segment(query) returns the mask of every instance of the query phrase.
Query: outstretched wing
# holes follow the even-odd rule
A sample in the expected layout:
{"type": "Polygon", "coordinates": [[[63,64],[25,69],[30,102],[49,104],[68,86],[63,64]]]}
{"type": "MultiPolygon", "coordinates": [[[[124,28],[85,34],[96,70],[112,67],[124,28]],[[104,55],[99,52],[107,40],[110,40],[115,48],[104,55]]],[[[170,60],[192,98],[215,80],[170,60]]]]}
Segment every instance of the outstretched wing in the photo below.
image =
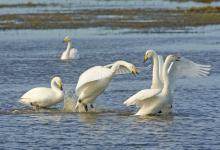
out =
{"type": "MultiPolygon", "coordinates": [[[[127,69],[126,67],[121,65],[122,66],[118,66],[120,67],[116,70],[115,75],[123,74],[127,74],[131,73],[129,69],[128,71],[128,67],[127,69]]],[[[114,64],[110,64],[105,66],[103,66],[110,69],[113,65],[114,64]]]]}
{"type": "Polygon", "coordinates": [[[140,103],[146,100],[148,100],[148,98],[152,98],[154,96],[158,95],[161,91],[161,89],[146,89],[142,90],[132,96],[125,101],[124,100],[124,104],[128,106],[133,105],[140,105],[140,103]]]}
{"type": "MultiPolygon", "coordinates": [[[[116,70],[115,75],[119,75],[132,73],[129,71],[131,70],[127,70],[129,69],[124,66],[119,66],[118,70],[116,70]]],[[[136,68],[138,72],[139,73],[146,70],[150,70],[151,69],[151,65],[150,65],[146,67],[136,67],[136,68]]],[[[110,69],[111,68],[113,64],[108,64],[110,65],[107,65],[103,66],[110,69]]]]}
{"type": "Polygon", "coordinates": [[[198,64],[190,60],[183,57],[181,57],[180,61],[173,62],[170,66],[168,70],[169,75],[171,83],[173,84],[175,83],[175,79],[177,78],[190,77],[202,77],[206,76],[210,73],[211,67],[211,65],[206,65],[198,64]]]}
{"type": "Polygon", "coordinates": [[[81,87],[86,84],[90,82],[91,82],[107,78],[111,77],[112,73],[112,71],[108,68],[106,68],[102,66],[97,66],[93,67],[87,70],[80,75],[75,91],[77,96],[79,92],[81,87]]]}
{"type": "Polygon", "coordinates": [[[70,51],[70,58],[78,59],[79,57],[78,50],[74,48],[73,47],[70,51]]]}

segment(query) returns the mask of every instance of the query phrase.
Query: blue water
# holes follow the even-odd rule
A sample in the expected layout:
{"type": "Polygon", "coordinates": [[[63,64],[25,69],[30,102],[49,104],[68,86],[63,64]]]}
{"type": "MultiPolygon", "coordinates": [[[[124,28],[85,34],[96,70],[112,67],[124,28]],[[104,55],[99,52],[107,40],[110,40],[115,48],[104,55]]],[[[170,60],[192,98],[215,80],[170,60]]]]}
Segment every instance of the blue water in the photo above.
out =
{"type": "Polygon", "coordinates": [[[38,30],[0,31],[0,145],[0,149],[127,149],[220,149],[220,91],[220,70],[219,60],[220,54],[220,26],[206,26],[208,27],[188,28],[181,30],[168,30],[164,29],[147,31],[129,30],[88,29],[66,30],[38,30]],[[104,65],[112,62],[121,59],[131,62],[138,66],[147,66],[147,64],[143,64],[143,53],[150,48],[154,49],[159,53],[165,55],[176,52],[199,63],[207,64],[211,64],[213,68],[209,77],[197,79],[182,79],[178,80],[173,107],[173,114],[166,116],[154,116],[139,118],[131,116],[138,110],[134,107],[127,108],[122,102],[141,89],[149,87],[151,79],[151,71],[144,71],[136,77],[130,75],[126,75],[115,77],[110,85],[102,95],[98,97],[95,105],[100,111],[97,113],[63,113],[63,103],[57,105],[51,110],[34,111],[23,105],[16,102],[24,92],[34,87],[43,86],[49,86],[51,78],[55,75],[60,75],[64,83],[64,88],[70,96],[73,92],[79,76],[85,69],[95,65],[104,65]],[[59,58],[65,46],[62,42],[64,36],[70,35],[73,39],[74,45],[79,51],[81,58],[77,60],[66,62],[59,61],[59,58]]]}
{"type": "Polygon", "coordinates": [[[184,9],[193,7],[214,6],[220,6],[220,2],[219,1],[215,1],[211,3],[201,3],[189,1],[188,2],[180,3],[175,1],[163,0],[110,0],[59,0],[9,0],[0,0],[0,4],[11,4],[26,3],[30,2],[35,3],[44,3],[48,4],[50,5],[48,7],[34,7],[18,8],[14,7],[10,8],[0,8],[0,14],[19,14],[32,13],[53,12],[72,12],[77,10],[90,9],[113,9],[117,8],[118,9],[125,8],[129,9],[134,8],[149,9],[174,9],[179,8],[184,9]],[[54,6],[54,5],[50,6],[51,5],[50,4],[59,4],[54,6]]]}

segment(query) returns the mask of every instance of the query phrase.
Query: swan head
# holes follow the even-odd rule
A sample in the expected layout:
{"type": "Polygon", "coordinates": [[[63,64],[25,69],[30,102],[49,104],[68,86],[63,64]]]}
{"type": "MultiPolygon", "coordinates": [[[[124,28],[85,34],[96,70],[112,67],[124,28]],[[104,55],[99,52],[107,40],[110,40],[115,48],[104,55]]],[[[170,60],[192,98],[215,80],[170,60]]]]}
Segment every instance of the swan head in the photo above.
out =
{"type": "Polygon", "coordinates": [[[125,67],[135,76],[139,73],[139,71],[137,67],[133,64],[125,61],[120,61],[118,62],[122,62],[122,65],[123,63],[125,67]]]}
{"type": "Polygon", "coordinates": [[[167,59],[171,62],[178,61],[180,61],[180,57],[176,55],[168,55],[166,59],[167,59]]]}
{"type": "Polygon", "coordinates": [[[71,38],[68,36],[66,36],[63,40],[64,44],[65,43],[71,42],[71,38]]]}
{"type": "Polygon", "coordinates": [[[135,65],[131,64],[129,67],[129,69],[134,76],[136,76],[139,72],[139,71],[135,65]]]}
{"type": "Polygon", "coordinates": [[[155,51],[150,49],[146,51],[144,57],[144,62],[145,62],[149,59],[155,55],[155,51]]]}
{"type": "Polygon", "coordinates": [[[62,81],[60,77],[57,76],[55,77],[51,80],[51,85],[52,87],[55,83],[56,88],[57,86],[62,92],[63,90],[62,81]]]}

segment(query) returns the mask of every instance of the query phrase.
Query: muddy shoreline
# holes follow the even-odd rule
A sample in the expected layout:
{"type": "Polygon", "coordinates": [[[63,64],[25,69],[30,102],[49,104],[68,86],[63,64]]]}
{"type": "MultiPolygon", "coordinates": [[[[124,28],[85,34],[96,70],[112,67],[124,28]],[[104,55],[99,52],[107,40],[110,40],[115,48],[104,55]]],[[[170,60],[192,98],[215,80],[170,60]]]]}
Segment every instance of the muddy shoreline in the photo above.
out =
{"type": "Polygon", "coordinates": [[[177,9],[173,10],[165,9],[108,9],[86,10],[78,10],[68,13],[50,12],[52,13],[20,14],[16,14],[0,15],[0,30],[17,29],[62,29],[87,28],[94,27],[117,28],[143,29],[156,28],[166,27],[167,28],[175,28],[191,26],[200,26],[207,25],[220,24],[220,7],[203,7],[201,8],[193,8],[186,10],[177,9]]]}

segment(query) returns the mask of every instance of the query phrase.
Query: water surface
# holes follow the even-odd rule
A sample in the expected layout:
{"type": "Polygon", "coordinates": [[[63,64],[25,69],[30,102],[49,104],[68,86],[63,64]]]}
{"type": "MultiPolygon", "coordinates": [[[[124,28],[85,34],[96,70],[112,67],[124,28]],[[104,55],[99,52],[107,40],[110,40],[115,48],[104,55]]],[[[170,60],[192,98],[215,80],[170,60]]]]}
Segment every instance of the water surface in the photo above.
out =
{"type": "Polygon", "coordinates": [[[0,124],[0,149],[117,149],[220,149],[220,103],[219,99],[220,95],[220,80],[219,76],[220,72],[219,58],[220,54],[220,26],[206,26],[208,27],[188,28],[181,30],[166,30],[166,29],[147,31],[129,30],[89,29],[67,30],[38,30],[0,31],[0,124]],[[102,95],[97,98],[96,105],[97,109],[102,110],[97,113],[66,113],[62,112],[63,104],[56,105],[53,110],[41,111],[35,112],[17,102],[20,96],[26,91],[34,87],[41,86],[49,86],[50,79],[55,75],[60,75],[64,83],[64,88],[70,96],[73,92],[80,74],[86,69],[95,65],[104,65],[112,62],[121,59],[131,62],[138,66],[147,66],[147,64],[143,64],[143,53],[150,48],[154,49],[159,53],[165,55],[172,53],[178,53],[199,63],[210,64],[213,66],[210,76],[206,78],[190,80],[184,79],[178,79],[173,108],[173,114],[166,116],[153,116],[142,118],[138,118],[130,115],[135,113],[137,109],[133,107],[128,108],[123,105],[123,101],[136,92],[142,89],[150,87],[151,72],[147,71],[143,72],[136,77],[129,75],[115,77],[110,85],[102,95]],[[59,58],[65,46],[62,42],[63,37],[67,35],[73,37],[74,47],[78,49],[81,56],[81,58],[77,60],[66,62],[59,61],[59,58]]]}

